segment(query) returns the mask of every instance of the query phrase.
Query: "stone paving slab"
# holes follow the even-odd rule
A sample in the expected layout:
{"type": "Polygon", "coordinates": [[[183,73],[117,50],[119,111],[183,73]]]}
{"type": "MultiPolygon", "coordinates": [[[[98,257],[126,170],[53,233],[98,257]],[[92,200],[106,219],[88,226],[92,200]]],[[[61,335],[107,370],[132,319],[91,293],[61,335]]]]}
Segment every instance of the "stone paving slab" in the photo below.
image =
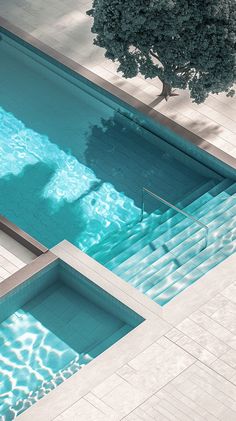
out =
{"type": "Polygon", "coordinates": [[[0,282],[7,278],[32,261],[36,256],[31,252],[12,238],[2,231],[0,229],[0,282]]]}

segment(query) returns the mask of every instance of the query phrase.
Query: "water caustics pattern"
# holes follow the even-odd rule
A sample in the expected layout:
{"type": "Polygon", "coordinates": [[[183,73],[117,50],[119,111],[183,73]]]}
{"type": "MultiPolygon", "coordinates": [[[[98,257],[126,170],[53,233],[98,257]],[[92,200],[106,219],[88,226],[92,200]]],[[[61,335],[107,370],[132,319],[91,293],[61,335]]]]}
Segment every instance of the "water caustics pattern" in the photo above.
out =
{"type": "Polygon", "coordinates": [[[140,217],[140,209],[135,206],[134,201],[115,189],[111,183],[101,181],[92,170],[78,161],[72,154],[61,149],[46,136],[38,133],[28,128],[10,113],[0,107],[0,178],[6,178],[12,176],[20,176],[28,166],[32,167],[43,163],[52,173],[50,180],[43,188],[40,200],[48,203],[52,216],[61,210],[65,204],[73,204],[73,212],[78,214],[78,219],[83,220],[85,228],[73,242],[83,250],[99,242],[104,235],[117,229],[121,226],[140,217]]]}
{"type": "Polygon", "coordinates": [[[76,352],[44,326],[29,313],[21,309],[7,319],[0,325],[0,349],[1,371],[0,394],[0,421],[10,421],[65,380],[93,359],[87,354],[80,354],[76,352]]]}

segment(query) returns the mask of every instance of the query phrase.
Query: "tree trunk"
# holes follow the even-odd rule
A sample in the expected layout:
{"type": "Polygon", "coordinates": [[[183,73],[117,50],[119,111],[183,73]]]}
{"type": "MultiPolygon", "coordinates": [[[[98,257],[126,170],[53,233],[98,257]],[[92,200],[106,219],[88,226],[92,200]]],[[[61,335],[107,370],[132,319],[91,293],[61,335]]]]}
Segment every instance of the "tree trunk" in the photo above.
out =
{"type": "Polygon", "coordinates": [[[170,85],[164,81],[162,81],[163,86],[162,87],[162,91],[160,95],[160,96],[165,97],[163,98],[167,101],[170,96],[173,96],[173,94],[171,85],[170,85]]]}
{"type": "Polygon", "coordinates": [[[165,99],[166,101],[170,98],[168,97],[179,96],[179,94],[175,93],[170,84],[166,83],[166,82],[161,80],[161,81],[163,85],[161,94],[159,95],[160,97],[165,99]]]}

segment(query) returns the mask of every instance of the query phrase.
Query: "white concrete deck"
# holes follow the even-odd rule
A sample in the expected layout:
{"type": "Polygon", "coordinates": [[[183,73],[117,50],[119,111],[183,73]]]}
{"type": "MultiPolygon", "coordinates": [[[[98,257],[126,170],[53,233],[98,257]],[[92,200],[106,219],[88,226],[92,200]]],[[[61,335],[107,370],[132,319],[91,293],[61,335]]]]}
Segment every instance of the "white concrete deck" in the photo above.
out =
{"type": "Polygon", "coordinates": [[[163,101],[157,105],[157,96],[160,91],[160,84],[158,80],[144,80],[141,76],[130,80],[126,80],[116,73],[116,65],[104,58],[104,51],[93,45],[93,36],[90,31],[92,20],[85,12],[91,7],[91,1],[85,0],[41,0],[0,0],[0,15],[16,25],[65,55],[71,58],[145,103],[154,108],[223,151],[236,158],[236,98],[227,98],[223,93],[219,95],[211,95],[204,104],[198,105],[192,103],[187,92],[180,92],[180,96],[171,98],[167,103],[163,101]]]}
{"type": "Polygon", "coordinates": [[[31,252],[19,243],[4,232],[0,230],[0,282],[1,282],[20,269],[25,266],[37,257],[31,252]]]}
{"type": "MultiPolygon", "coordinates": [[[[236,255],[232,256],[220,265],[224,283],[216,275],[216,268],[211,271],[205,279],[205,287],[201,305],[194,312],[195,298],[194,290],[196,285],[200,286],[201,280],[187,289],[191,292],[186,298],[182,292],[182,307],[188,302],[187,317],[182,315],[181,320],[169,319],[167,311],[161,312],[160,307],[68,242],[64,241],[51,250],[55,254],[84,275],[145,318],[144,322],[114,345],[19,416],[18,420],[27,421],[100,421],[125,420],[129,421],[208,420],[236,421],[236,274],[232,272],[232,267],[236,267],[236,255]],[[211,281],[215,276],[215,284],[213,289],[211,281]]],[[[179,303],[172,299],[172,307],[178,307],[179,303]]]]}

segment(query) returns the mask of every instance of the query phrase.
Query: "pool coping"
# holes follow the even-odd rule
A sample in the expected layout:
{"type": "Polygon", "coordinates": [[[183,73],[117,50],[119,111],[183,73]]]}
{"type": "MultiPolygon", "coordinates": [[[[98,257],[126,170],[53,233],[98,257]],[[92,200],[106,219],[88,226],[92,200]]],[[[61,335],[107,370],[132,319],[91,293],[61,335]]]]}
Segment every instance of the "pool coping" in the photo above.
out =
{"type": "Polygon", "coordinates": [[[10,221],[7,218],[0,214],[0,230],[11,237],[34,254],[38,256],[47,252],[48,250],[47,248],[20,228],[10,221]]]}
{"type": "Polygon", "coordinates": [[[57,257],[50,251],[46,251],[46,252],[38,256],[34,260],[23,267],[16,272],[5,279],[0,283],[0,299],[11,292],[30,278],[39,272],[44,268],[47,267],[56,261],[57,257]]]}
{"type": "Polygon", "coordinates": [[[74,262],[86,276],[91,270],[95,272],[99,278],[100,275],[105,279],[109,280],[107,285],[112,284],[113,288],[117,288],[133,300],[134,300],[150,312],[166,321],[174,326],[180,322],[232,283],[235,275],[233,268],[236,267],[236,253],[234,253],[223,261],[210,270],[195,282],[182,291],[165,305],[161,306],[150,298],[117,275],[79,249],[67,240],[64,240],[50,250],[58,256],[63,256],[64,261],[68,259],[69,263],[74,261],[75,257],[77,262],[74,262]]]}
{"type": "Polygon", "coordinates": [[[97,86],[103,89],[143,114],[156,122],[165,126],[177,135],[182,137],[187,142],[193,144],[222,162],[234,169],[236,169],[236,158],[216,147],[206,140],[195,134],[151,107],[99,76],[98,75],[72,59],[67,57],[53,48],[49,46],[32,35],[16,26],[4,18],[0,16],[0,31],[2,29],[22,40],[27,44],[34,48],[38,49],[43,54],[55,60],[75,73],[85,78],[97,86]]]}

